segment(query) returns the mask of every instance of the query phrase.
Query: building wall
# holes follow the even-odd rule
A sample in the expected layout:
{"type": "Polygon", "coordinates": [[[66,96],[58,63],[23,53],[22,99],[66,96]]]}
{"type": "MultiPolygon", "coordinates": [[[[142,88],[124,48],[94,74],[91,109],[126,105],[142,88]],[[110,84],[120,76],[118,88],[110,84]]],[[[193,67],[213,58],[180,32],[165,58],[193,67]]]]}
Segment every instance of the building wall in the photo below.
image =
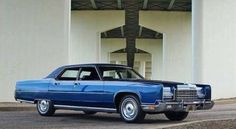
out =
{"type": "Polygon", "coordinates": [[[14,94],[15,84],[17,80],[26,79],[35,79],[44,77],[55,68],[61,65],[68,63],[68,39],[69,19],[70,11],[69,0],[23,0],[1,0],[0,3],[0,102],[5,101],[14,101],[14,94]]]}
{"type": "Polygon", "coordinates": [[[191,27],[191,12],[174,12],[154,11],[140,11],[140,25],[150,28],[158,32],[164,33],[163,42],[163,79],[168,80],[182,81],[187,82],[191,82],[192,80],[192,60],[191,27]]]}
{"type": "Polygon", "coordinates": [[[152,57],[152,79],[157,80],[157,79],[159,80],[163,79],[163,40],[161,39],[137,39],[136,42],[137,42],[136,45],[137,45],[136,47],[140,49],[150,53],[152,57]]]}
{"type": "Polygon", "coordinates": [[[212,84],[213,94],[213,98],[220,98],[235,97],[236,95],[236,42],[236,23],[236,15],[232,12],[236,12],[236,1],[230,0],[220,1],[222,0],[193,0],[193,37],[194,59],[193,57],[194,80],[195,82],[208,83],[212,84]]]}
{"type": "MultiPolygon", "coordinates": [[[[151,54],[152,58],[152,79],[162,79],[163,75],[163,49],[162,40],[160,39],[136,39],[136,48],[143,50],[151,54]]],[[[124,39],[113,38],[111,39],[102,39],[101,42],[101,50],[102,54],[101,55],[102,59],[101,62],[105,62],[106,63],[110,62],[109,57],[109,53],[126,47],[126,40],[124,39]]],[[[125,58],[126,60],[126,56],[122,58],[125,58]]],[[[145,60],[144,58],[143,60],[145,60]]]]}
{"type": "Polygon", "coordinates": [[[101,62],[101,42],[100,33],[123,25],[124,25],[124,11],[72,11],[71,16],[71,35],[69,49],[69,62],[73,64],[76,63],[88,63],[101,62]]]}
{"type": "MultiPolygon", "coordinates": [[[[140,11],[140,25],[147,27],[160,32],[164,33],[163,46],[163,59],[162,66],[163,68],[162,75],[156,75],[157,78],[168,80],[182,81],[191,82],[192,78],[192,61],[191,26],[191,13],[187,12],[176,12],[144,11],[140,11]]],[[[99,62],[103,62],[102,58],[107,58],[100,55],[103,53],[101,45],[100,37],[100,33],[107,30],[120,26],[124,24],[124,11],[72,11],[71,32],[71,42],[69,48],[70,56],[70,63],[84,63],[99,62]],[[109,17],[112,21],[106,19],[109,17]],[[86,52],[89,50],[91,52],[86,52]]],[[[137,39],[137,44],[139,42],[137,39]]]]}
{"type": "Polygon", "coordinates": [[[126,47],[126,39],[118,38],[114,38],[104,39],[105,38],[101,39],[101,62],[104,63],[109,63],[110,61],[110,55],[109,55],[110,53],[120,49],[122,49],[126,47]]]}

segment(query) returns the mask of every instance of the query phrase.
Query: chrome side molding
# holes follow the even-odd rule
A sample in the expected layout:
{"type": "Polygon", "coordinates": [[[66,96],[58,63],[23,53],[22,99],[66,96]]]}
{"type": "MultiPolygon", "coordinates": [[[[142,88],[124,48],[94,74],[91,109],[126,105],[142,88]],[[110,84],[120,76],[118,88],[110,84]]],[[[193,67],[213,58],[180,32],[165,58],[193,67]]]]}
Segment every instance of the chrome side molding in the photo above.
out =
{"type": "Polygon", "coordinates": [[[68,109],[72,110],[87,111],[87,110],[91,111],[106,112],[112,112],[110,113],[116,112],[118,111],[114,108],[110,108],[96,107],[92,107],[80,106],[76,106],[62,105],[54,105],[55,108],[60,109],[68,109]]]}
{"type": "Polygon", "coordinates": [[[21,103],[27,103],[34,104],[34,101],[24,100],[20,99],[16,99],[16,101],[19,101],[21,103]]]}
{"type": "MultiPolygon", "coordinates": [[[[96,107],[92,107],[82,106],[78,106],[62,105],[55,105],[53,106],[57,109],[66,109],[73,110],[86,111],[90,111],[105,112],[116,113],[117,111],[118,110],[114,108],[110,108],[96,107]]],[[[34,101],[25,100],[19,99],[17,99],[15,100],[21,103],[26,103],[35,104],[34,101]]]]}

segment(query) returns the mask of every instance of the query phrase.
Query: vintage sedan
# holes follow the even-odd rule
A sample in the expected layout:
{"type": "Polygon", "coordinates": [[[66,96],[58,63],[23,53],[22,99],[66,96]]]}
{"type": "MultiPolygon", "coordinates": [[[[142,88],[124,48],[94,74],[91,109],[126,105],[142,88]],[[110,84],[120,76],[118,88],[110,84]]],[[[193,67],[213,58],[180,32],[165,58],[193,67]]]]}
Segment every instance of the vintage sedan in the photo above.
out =
{"type": "Polygon", "coordinates": [[[82,64],[80,65],[69,65],[60,67],[43,79],[19,81],[16,83],[15,98],[18,101],[31,103],[36,105],[38,113],[43,116],[50,116],[54,114],[57,109],[67,109],[83,111],[86,114],[94,114],[97,112],[120,113],[122,119],[127,122],[137,122],[143,120],[146,114],[153,114],[164,113],[169,120],[178,121],[185,119],[190,111],[195,110],[204,110],[213,108],[214,103],[211,99],[211,85],[195,84],[190,84],[175,82],[160,81],[150,80],[146,80],[139,74],[131,68],[123,65],[107,64],[82,64]]]}

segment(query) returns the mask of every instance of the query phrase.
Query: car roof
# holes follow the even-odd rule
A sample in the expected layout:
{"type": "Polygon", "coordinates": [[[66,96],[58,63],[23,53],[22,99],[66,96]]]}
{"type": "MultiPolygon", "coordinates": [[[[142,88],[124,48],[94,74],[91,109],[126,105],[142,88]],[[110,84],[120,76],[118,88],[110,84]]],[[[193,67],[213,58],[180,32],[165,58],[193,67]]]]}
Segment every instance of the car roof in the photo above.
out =
{"type": "Polygon", "coordinates": [[[119,64],[115,64],[101,63],[92,63],[88,64],[80,64],[66,65],[61,67],[67,68],[80,67],[88,67],[90,66],[95,67],[93,66],[102,67],[127,67],[129,66],[119,64]]]}
{"type": "Polygon", "coordinates": [[[125,65],[115,64],[97,63],[91,63],[89,64],[81,64],[65,65],[60,67],[56,69],[52,72],[46,77],[44,78],[54,78],[65,69],[69,68],[82,67],[119,67],[132,68],[125,65]]]}

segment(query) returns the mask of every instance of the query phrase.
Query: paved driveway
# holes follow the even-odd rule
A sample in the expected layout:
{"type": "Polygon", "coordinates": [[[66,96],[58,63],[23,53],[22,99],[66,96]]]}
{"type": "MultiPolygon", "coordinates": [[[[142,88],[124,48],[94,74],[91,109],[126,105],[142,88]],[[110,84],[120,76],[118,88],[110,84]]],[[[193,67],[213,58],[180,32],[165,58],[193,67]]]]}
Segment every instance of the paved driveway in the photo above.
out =
{"type": "Polygon", "coordinates": [[[0,112],[0,128],[5,129],[20,129],[41,128],[45,128],[49,129],[53,128],[57,129],[64,128],[95,129],[141,129],[156,128],[160,128],[165,127],[171,125],[176,125],[180,123],[185,123],[197,121],[201,120],[216,119],[226,119],[231,118],[236,119],[236,104],[228,104],[224,105],[216,105],[212,110],[206,111],[201,111],[191,112],[188,118],[182,122],[172,122],[167,120],[164,115],[158,114],[160,115],[147,115],[144,122],[136,124],[128,124],[123,122],[120,118],[119,114],[115,114],[99,113],[95,115],[90,115],[92,116],[85,115],[81,112],[71,111],[57,111],[55,116],[49,117],[45,117],[39,116],[36,111],[18,111],[4,112],[0,112]]]}

